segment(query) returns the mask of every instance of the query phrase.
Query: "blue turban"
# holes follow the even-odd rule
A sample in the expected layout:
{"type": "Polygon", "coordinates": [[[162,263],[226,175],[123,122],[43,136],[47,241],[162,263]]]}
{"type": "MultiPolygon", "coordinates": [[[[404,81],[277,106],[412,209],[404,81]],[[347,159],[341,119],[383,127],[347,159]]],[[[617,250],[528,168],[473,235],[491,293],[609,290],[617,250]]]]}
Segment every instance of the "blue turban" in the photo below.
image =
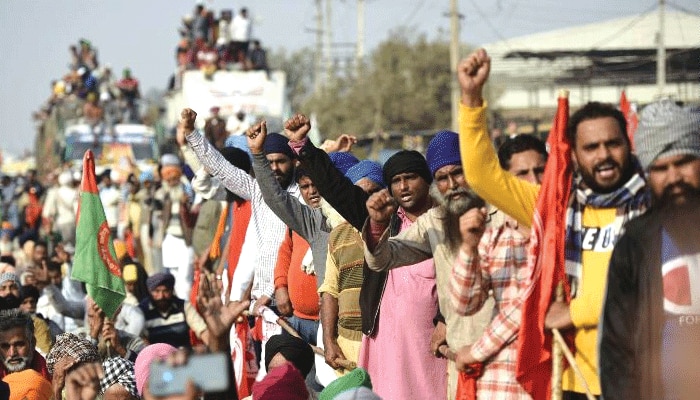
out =
{"type": "Polygon", "coordinates": [[[149,170],[147,170],[142,172],[141,172],[139,177],[139,181],[142,183],[149,181],[153,182],[154,180],[154,176],[153,171],[149,170]]]}
{"type": "Polygon", "coordinates": [[[289,145],[289,139],[286,137],[278,133],[269,133],[265,140],[264,146],[264,150],[265,154],[281,153],[287,156],[291,159],[295,159],[296,155],[293,151],[289,145]]]}
{"type": "Polygon", "coordinates": [[[342,174],[346,174],[349,169],[353,166],[360,162],[355,156],[350,153],[346,152],[332,152],[328,154],[328,155],[335,168],[341,172],[342,174]]]}
{"type": "Polygon", "coordinates": [[[225,141],[225,147],[234,147],[245,151],[248,155],[252,163],[252,154],[248,146],[247,139],[246,135],[233,135],[228,137],[225,141]]]}
{"type": "Polygon", "coordinates": [[[385,187],[385,185],[382,176],[382,168],[379,163],[367,160],[362,160],[348,170],[345,176],[351,180],[354,185],[363,178],[368,178],[377,184],[381,187],[385,187]]]}
{"type": "Polygon", "coordinates": [[[459,142],[457,133],[450,131],[444,130],[438,132],[428,145],[426,155],[426,159],[430,169],[431,174],[434,176],[436,171],[447,165],[461,165],[461,159],[459,147],[459,142]]]}

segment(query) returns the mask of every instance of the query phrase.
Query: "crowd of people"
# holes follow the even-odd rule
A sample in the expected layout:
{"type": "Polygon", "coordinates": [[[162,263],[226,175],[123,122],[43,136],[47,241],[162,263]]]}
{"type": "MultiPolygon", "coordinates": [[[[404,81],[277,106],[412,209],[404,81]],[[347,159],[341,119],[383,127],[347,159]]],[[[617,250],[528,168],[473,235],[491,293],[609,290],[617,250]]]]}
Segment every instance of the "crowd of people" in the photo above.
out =
{"type": "Polygon", "coordinates": [[[253,22],[247,8],[243,7],[234,15],[233,9],[222,9],[217,19],[214,10],[207,8],[203,3],[198,3],[191,14],[183,16],[181,26],[178,30],[180,38],[176,50],[177,71],[170,85],[171,89],[179,88],[182,75],[186,70],[201,70],[206,76],[210,77],[218,70],[238,70],[242,71],[259,70],[268,72],[267,54],[259,39],[255,39],[252,35],[253,22]]]}
{"type": "Polygon", "coordinates": [[[95,46],[88,39],[79,39],[79,46],[73,45],[69,46],[70,60],[67,73],[62,77],[51,82],[51,93],[49,97],[39,110],[33,116],[38,123],[44,123],[51,115],[54,108],[60,108],[63,119],[88,124],[96,134],[108,133],[110,128],[119,123],[141,123],[141,117],[139,101],[141,97],[139,82],[132,74],[131,69],[127,67],[122,70],[121,78],[115,76],[109,64],[100,64],[95,46]]]}
{"type": "MultiPolygon", "coordinates": [[[[79,174],[61,171],[54,181],[41,186],[32,172],[21,183],[2,178],[2,238],[0,242],[0,379],[0,398],[21,399],[168,398],[255,399],[548,399],[552,388],[521,372],[521,326],[535,316],[522,314],[537,275],[530,250],[533,217],[550,155],[544,142],[526,134],[507,139],[496,150],[489,137],[483,91],[492,63],[484,50],[477,50],[458,66],[461,95],[459,132],[437,131],[424,153],[402,149],[381,165],[352,155],[353,138],[345,135],[318,148],[309,140],[310,120],[299,113],[285,122],[283,134],[268,132],[264,121],[245,127],[243,136],[209,128],[195,130],[196,111],[184,108],[177,130],[178,154],[163,155],[156,171],[133,172],[123,182],[109,170],[100,176],[99,193],[127,294],[115,315],[107,315],[72,276],[79,174]],[[183,369],[202,352],[227,353],[228,391],[203,393],[195,384],[195,370],[183,393],[162,395],[150,368],[158,362],[183,369]]],[[[548,299],[543,329],[570,335],[573,357],[560,377],[564,399],[690,399],[696,396],[700,375],[694,364],[700,354],[700,289],[697,284],[700,268],[700,113],[662,99],[642,109],[633,151],[623,114],[613,106],[592,101],[571,115],[565,135],[572,152],[563,156],[574,171],[565,222],[565,258],[570,300],[548,299]]]]}

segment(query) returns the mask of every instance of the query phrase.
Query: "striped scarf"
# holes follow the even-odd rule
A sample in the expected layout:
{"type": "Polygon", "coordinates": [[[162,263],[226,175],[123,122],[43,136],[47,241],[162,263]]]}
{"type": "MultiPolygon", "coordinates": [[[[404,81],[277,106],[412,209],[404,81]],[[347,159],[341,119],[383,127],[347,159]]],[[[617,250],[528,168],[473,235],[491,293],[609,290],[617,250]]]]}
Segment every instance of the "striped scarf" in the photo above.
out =
{"type": "Polygon", "coordinates": [[[631,219],[643,213],[649,207],[650,199],[643,176],[638,171],[622,187],[610,193],[594,193],[591,189],[583,187],[580,175],[576,176],[574,183],[574,187],[567,213],[565,254],[566,262],[566,271],[571,285],[571,296],[575,297],[582,274],[582,254],[583,230],[582,221],[583,211],[586,206],[597,208],[617,208],[614,224],[615,228],[615,240],[622,235],[624,225],[631,219]]]}

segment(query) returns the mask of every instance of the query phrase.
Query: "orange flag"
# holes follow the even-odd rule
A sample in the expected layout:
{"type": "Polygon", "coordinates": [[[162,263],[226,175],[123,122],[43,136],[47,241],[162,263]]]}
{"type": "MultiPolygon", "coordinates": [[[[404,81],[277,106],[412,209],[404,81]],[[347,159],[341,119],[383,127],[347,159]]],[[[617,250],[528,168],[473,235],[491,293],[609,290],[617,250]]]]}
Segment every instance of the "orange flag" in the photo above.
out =
{"type": "MultiPolygon", "coordinates": [[[[533,219],[530,243],[528,251],[528,266],[533,273],[529,287],[523,295],[522,322],[520,326],[516,375],[518,380],[525,390],[531,394],[534,399],[547,399],[551,398],[552,350],[552,335],[544,330],[544,321],[546,313],[552,301],[556,285],[560,282],[566,282],[565,265],[565,248],[566,216],[572,180],[572,168],[570,158],[570,146],[566,137],[566,130],[569,114],[568,93],[559,95],[557,112],[547,141],[550,151],[533,219]]],[[[568,299],[568,283],[566,290],[568,299]]]]}

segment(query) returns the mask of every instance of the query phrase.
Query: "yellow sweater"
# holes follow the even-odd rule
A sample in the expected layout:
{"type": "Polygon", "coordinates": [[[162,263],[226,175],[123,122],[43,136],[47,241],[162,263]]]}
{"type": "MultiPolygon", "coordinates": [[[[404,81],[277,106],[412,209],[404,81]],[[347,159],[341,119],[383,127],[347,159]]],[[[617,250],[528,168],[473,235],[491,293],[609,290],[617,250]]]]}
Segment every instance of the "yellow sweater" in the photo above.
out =
{"type": "MultiPolygon", "coordinates": [[[[463,167],[468,184],[487,202],[495,206],[525,226],[530,227],[540,186],[517,178],[500,167],[496,152],[488,135],[486,119],[486,104],[478,108],[470,108],[460,103],[459,117],[460,123],[460,150],[463,167]]],[[[599,379],[597,375],[597,326],[601,311],[608,265],[612,249],[611,245],[606,251],[583,251],[582,257],[583,269],[580,291],[577,298],[571,302],[570,309],[573,322],[577,329],[575,337],[576,352],[575,357],[583,372],[590,389],[595,394],[600,394],[599,379]]],[[[607,226],[613,222],[615,215],[615,209],[593,209],[586,207],[583,213],[583,227],[598,227],[607,226]]],[[[565,371],[563,389],[583,392],[583,387],[570,368],[565,371]]]]}

